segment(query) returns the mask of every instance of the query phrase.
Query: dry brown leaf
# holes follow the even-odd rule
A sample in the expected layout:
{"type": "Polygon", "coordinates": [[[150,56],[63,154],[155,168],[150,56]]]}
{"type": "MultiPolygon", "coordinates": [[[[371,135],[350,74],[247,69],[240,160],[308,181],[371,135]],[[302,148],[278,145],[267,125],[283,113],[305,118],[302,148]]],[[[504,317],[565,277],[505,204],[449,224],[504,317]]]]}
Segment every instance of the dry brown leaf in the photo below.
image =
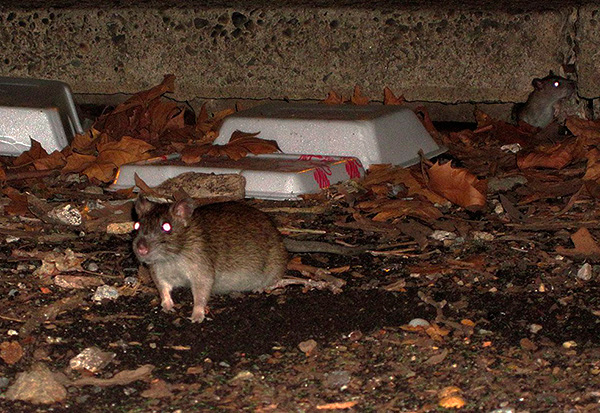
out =
{"type": "Polygon", "coordinates": [[[67,162],[65,166],[62,170],[63,173],[78,173],[84,170],[92,164],[96,160],[96,156],[90,155],[84,155],[76,153],[71,154],[66,160],[67,162]]]}
{"type": "Polygon", "coordinates": [[[585,145],[596,145],[600,144],[600,120],[588,120],[582,119],[578,117],[571,116],[566,119],[566,127],[576,136],[581,138],[585,141],[585,145]]]}
{"type": "Polygon", "coordinates": [[[195,128],[202,134],[205,135],[201,143],[211,143],[215,140],[218,135],[218,131],[225,118],[235,112],[233,109],[229,108],[218,112],[210,119],[206,110],[205,106],[203,106],[200,111],[195,128]]]}
{"type": "Polygon", "coordinates": [[[442,197],[434,193],[416,178],[410,170],[405,168],[383,164],[370,166],[368,173],[362,182],[364,187],[372,190],[374,185],[382,183],[389,183],[395,185],[404,185],[408,190],[408,196],[421,195],[433,203],[443,204],[446,200],[442,197]]]}
{"type": "Polygon", "coordinates": [[[210,151],[212,145],[208,144],[193,146],[187,146],[180,150],[181,155],[181,159],[184,163],[188,164],[192,164],[197,163],[201,160],[202,156],[206,154],[210,151]]]}
{"type": "Polygon", "coordinates": [[[401,105],[405,104],[405,100],[403,96],[402,95],[398,97],[395,96],[391,89],[386,86],[384,89],[384,105],[401,105]]]}
{"type": "Polygon", "coordinates": [[[370,99],[363,95],[358,85],[355,85],[354,90],[353,96],[351,98],[351,103],[355,105],[368,105],[370,99]]]}
{"type": "Polygon", "coordinates": [[[442,139],[442,134],[437,130],[432,121],[428,111],[425,106],[419,106],[414,109],[415,113],[425,128],[432,137],[438,141],[442,139]]]}
{"type": "Polygon", "coordinates": [[[98,153],[98,157],[81,172],[91,179],[96,179],[102,182],[109,182],[114,178],[117,168],[125,164],[143,160],[150,157],[149,151],[155,148],[146,142],[125,135],[122,139],[117,142],[112,141],[106,142],[101,142],[97,145],[98,153]]]}
{"type": "Polygon", "coordinates": [[[116,107],[112,112],[113,115],[127,110],[136,106],[144,106],[154,99],[159,97],[168,92],[173,92],[175,87],[174,86],[175,76],[171,74],[164,76],[163,81],[158,85],[148,90],[138,93],[126,101],[116,107]]]}
{"type": "Polygon", "coordinates": [[[6,179],[6,173],[4,169],[0,166],[0,183],[4,182],[6,179]]]}
{"type": "Polygon", "coordinates": [[[343,104],[344,100],[342,96],[338,95],[335,91],[330,91],[327,96],[323,103],[328,104],[334,104],[332,105],[339,104],[343,104]]]}
{"type": "Polygon", "coordinates": [[[1,191],[10,199],[10,203],[4,207],[4,212],[10,215],[22,216],[26,216],[31,215],[29,208],[28,200],[26,195],[22,194],[17,190],[11,187],[6,187],[1,191]]]}
{"type": "Polygon", "coordinates": [[[109,378],[87,377],[83,377],[73,382],[73,385],[77,386],[94,385],[92,386],[106,387],[118,385],[126,385],[139,380],[146,380],[151,377],[152,370],[154,369],[154,365],[146,364],[134,370],[126,370],[116,373],[113,377],[109,378]]]}
{"type": "Polygon", "coordinates": [[[445,164],[441,165],[437,161],[427,172],[429,179],[429,186],[431,190],[444,197],[455,204],[465,208],[480,208],[486,205],[487,180],[480,180],[465,169],[459,168],[453,168],[449,162],[445,164]]]}
{"type": "Polygon", "coordinates": [[[99,131],[91,127],[89,130],[82,134],[76,134],[70,146],[73,151],[83,154],[89,154],[95,152],[95,147],[94,143],[98,140],[101,134],[99,131]]]}
{"type": "Polygon", "coordinates": [[[587,228],[583,227],[570,236],[575,248],[569,249],[560,246],[555,249],[560,254],[570,256],[579,256],[599,259],[600,255],[600,247],[589,232],[587,228]]]}
{"type": "Polygon", "coordinates": [[[267,140],[256,137],[258,133],[251,134],[238,131],[234,131],[228,143],[224,145],[206,145],[185,147],[182,153],[182,160],[186,163],[195,163],[199,161],[203,155],[216,156],[226,156],[234,160],[238,160],[246,156],[250,153],[257,155],[271,153],[280,151],[276,142],[272,140],[267,140]]]}
{"type": "Polygon", "coordinates": [[[134,174],[134,178],[135,186],[136,186],[140,189],[141,193],[146,194],[155,194],[155,191],[140,178],[137,173],[134,174]]]}
{"type": "Polygon", "coordinates": [[[378,200],[363,201],[357,204],[356,208],[376,213],[372,221],[380,222],[403,217],[410,216],[422,219],[426,221],[431,221],[442,217],[442,213],[430,203],[416,199],[408,200],[400,199],[390,200],[383,197],[378,200]]]}
{"type": "Polygon", "coordinates": [[[56,150],[51,154],[47,156],[33,161],[34,167],[35,165],[36,170],[45,170],[58,169],[64,167],[66,164],[66,160],[64,155],[60,152],[56,150]]]}
{"type": "Polygon", "coordinates": [[[523,154],[519,153],[517,156],[517,164],[520,169],[541,168],[561,169],[570,164],[573,160],[580,159],[583,155],[582,141],[578,139],[572,139],[567,141],[555,144],[548,147],[539,147],[536,151],[523,154]]]}
{"type": "Polygon", "coordinates": [[[594,148],[587,152],[586,157],[588,161],[587,164],[586,171],[582,179],[586,181],[597,181],[600,177],[600,149],[594,148]]]}
{"type": "Polygon", "coordinates": [[[37,140],[31,139],[31,148],[28,150],[20,154],[13,162],[13,166],[21,166],[31,164],[36,160],[44,158],[48,156],[48,154],[37,140]]]}

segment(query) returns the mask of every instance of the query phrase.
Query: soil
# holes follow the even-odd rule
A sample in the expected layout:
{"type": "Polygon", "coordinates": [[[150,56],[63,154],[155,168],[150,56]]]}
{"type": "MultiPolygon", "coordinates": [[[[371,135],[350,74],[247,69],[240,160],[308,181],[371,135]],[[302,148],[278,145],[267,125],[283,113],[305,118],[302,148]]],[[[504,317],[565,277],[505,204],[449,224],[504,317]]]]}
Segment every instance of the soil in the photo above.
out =
{"type": "MultiPolygon", "coordinates": [[[[488,194],[488,206],[474,212],[454,205],[440,207],[444,217],[429,221],[404,216],[387,222],[357,221],[357,205],[343,185],[316,199],[282,202],[248,201],[270,213],[281,227],[301,230],[294,238],[374,248],[355,256],[318,253],[293,254],[309,269],[329,269],[332,277],[345,282],[340,291],[293,286],[268,292],[213,297],[207,319],[201,324],[190,323],[192,296],[186,289],[175,292],[176,311],[162,313],[155,288],[131,251],[132,234],[114,235],[49,223],[31,216],[5,214],[0,221],[0,330],[3,336],[0,351],[0,391],[6,396],[22,374],[42,362],[66,393],[45,404],[0,398],[0,411],[23,412],[67,411],[180,412],[211,411],[299,412],[333,411],[380,412],[473,411],[492,412],[600,412],[600,297],[598,255],[565,254],[563,249],[573,249],[571,235],[584,226],[596,240],[600,235],[600,211],[594,197],[544,196],[518,204],[526,196],[511,190],[503,192],[527,218],[521,221],[499,212],[490,200],[498,199],[500,192],[488,194]],[[91,346],[114,354],[114,358],[94,372],[71,368],[72,359],[91,346]],[[64,253],[69,249],[79,254],[82,265],[43,274],[38,273],[49,252],[64,253]],[[97,283],[79,288],[65,286],[56,280],[64,275],[82,277],[97,283]],[[96,301],[92,298],[99,284],[116,287],[118,298],[96,301]],[[132,371],[151,364],[151,373],[115,383],[119,374],[132,371]],[[433,239],[433,233],[445,230],[454,235],[448,239],[433,239]],[[324,206],[323,211],[306,213],[302,208],[324,206]],[[588,263],[592,274],[586,278],[579,272],[588,263]],[[428,230],[425,238],[414,235],[420,227],[428,230]],[[107,379],[87,384],[81,379],[107,379]]],[[[42,194],[50,207],[71,202],[81,208],[99,197],[105,202],[126,196],[105,191],[97,197],[80,191],[90,183],[66,181],[57,175],[23,182],[18,191],[42,194]]],[[[52,393],[44,387],[49,378],[30,379],[30,392],[52,393]]],[[[549,173],[555,183],[582,172],[549,173]]],[[[448,155],[467,165],[469,161],[454,152],[448,155]]],[[[288,276],[302,277],[298,271],[288,270],[288,276]]],[[[307,275],[318,278],[318,270],[307,275]]]]}

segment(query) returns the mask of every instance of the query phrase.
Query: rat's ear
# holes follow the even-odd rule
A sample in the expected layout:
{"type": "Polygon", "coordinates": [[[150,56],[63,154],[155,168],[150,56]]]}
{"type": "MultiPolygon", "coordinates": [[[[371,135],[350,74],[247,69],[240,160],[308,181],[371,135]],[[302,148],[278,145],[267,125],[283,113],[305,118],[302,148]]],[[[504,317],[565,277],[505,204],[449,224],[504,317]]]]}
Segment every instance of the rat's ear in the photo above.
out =
{"type": "Polygon", "coordinates": [[[153,208],[154,204],[154,203],[150,201],[146,198],[144,196],[140,195],[135,203],[135,211],[138,217],[140,217],[146,214],[153,208]]]}
{"type": "Polygon", "coordinates": [[[174,203],[170,208],[170,212],[173,217],[182,221],[186,226],[192,216],[196,206],[195,201],[191,198],[185,198],[174,203]]]}
{"type": "Polygon", "coordinates": [[[532,83],[533,87],[537,90],[541,90],[543,88],[544,82],[542,79],[536,78],[532,80],[532,83]]]}

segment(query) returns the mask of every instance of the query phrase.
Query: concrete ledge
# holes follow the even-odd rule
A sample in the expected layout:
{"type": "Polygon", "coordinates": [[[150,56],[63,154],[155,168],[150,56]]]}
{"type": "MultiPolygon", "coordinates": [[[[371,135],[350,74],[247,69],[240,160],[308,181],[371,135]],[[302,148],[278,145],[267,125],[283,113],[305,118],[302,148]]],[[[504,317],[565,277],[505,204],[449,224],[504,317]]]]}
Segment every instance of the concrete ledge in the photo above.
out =
{"type": "Polygon", "coordinates": [[[332,89],[347,95],[357,83],[369,97],[381,98],[385,86],[413,101],[452,103],[474,102],[503,103],[523,101],[531,89],[531,79],[553,72],[579,76],[580,94],[589,98],[600,96],[597,18],[598,6],[554,1],[536,7],[520,1],[472,1],[468,3],[380,1],[371,2],[303,1],[272,2],[253,0],[246,2],[196,2],[188,0],[167,7],[164,2],[127,2],[55,1],[50,8],[47,2],[31,1],[0,5],[0,37],[3,47],[3,57],[0,61],[0,75],[59,79],[68,82],[76,93],[95,94],[132,93],[158,83],[166,73],[176,74],[178,89],[173,98],[180,100],[207,99],[269,99],[320,100],[332,89]]]}

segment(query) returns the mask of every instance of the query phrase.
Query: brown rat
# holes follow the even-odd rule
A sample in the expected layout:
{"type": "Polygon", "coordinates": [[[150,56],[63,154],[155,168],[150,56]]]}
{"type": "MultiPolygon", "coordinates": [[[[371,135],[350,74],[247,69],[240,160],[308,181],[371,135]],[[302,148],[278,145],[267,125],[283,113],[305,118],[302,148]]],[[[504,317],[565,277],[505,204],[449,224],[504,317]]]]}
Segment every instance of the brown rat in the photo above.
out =
{"type": "Polygon", "coordinates": [[[142,263],[147,264],[160,295],[163,310],[172,311],[173,303],[170,292],[175,287],[191,287],[194,303],[191,321],[202,322],[205,316],[205,308],[210,295],[244,291],[260,291],[277,282],[284,274],[288,259],[280,233],[267,215],[257,209],[235,202],[219,203],[196,207],[192,199],[185,199],[172,204],[161,204],[139,197],[135,205],[138,221],[135,225],[138,232],[132,244],[135,254],[142,263]]]}
{"type": "Polygon", "coordinates": [[[555,117],[555,106],[559,101],[572,95],[576,88],[575,82],[571,80],[551,74],[541,79],[536,78],[532,82],[534,89],[530,94],[526,103],[517,109],[517,119],[536,127],[543,128],[550,124],[555,117]]]}

